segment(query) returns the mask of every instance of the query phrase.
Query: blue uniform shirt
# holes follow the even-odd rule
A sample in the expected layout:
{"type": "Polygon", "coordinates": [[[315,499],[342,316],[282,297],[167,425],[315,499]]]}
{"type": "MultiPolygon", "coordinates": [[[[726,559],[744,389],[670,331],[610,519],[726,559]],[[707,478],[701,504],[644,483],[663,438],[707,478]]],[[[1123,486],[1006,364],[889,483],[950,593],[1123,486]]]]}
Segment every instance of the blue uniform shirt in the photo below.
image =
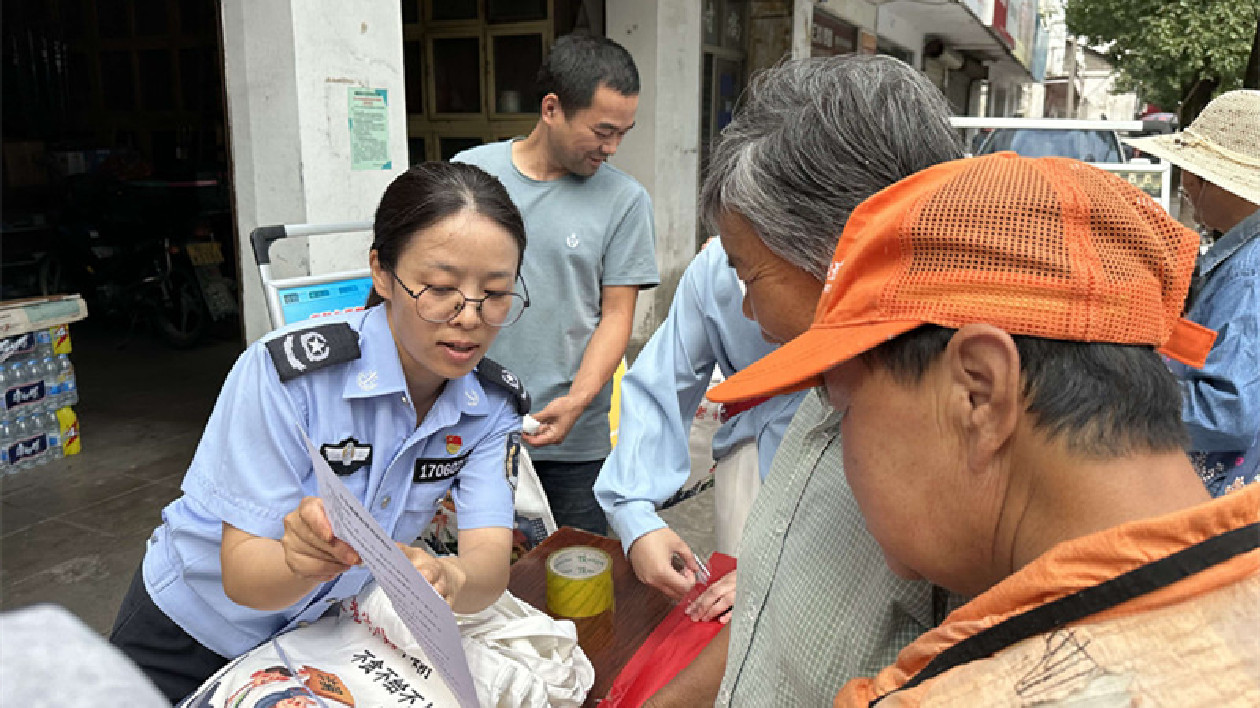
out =
{"type": "Polygon", "coordinates": [[[238,606],[223,593],[220,554],[223,521],[257,537],[281,538],[284,518],[303,498],[319,494],[308,452],[296,428],[301,427],[350,489],[393,539],[409,544],[418,537],[432,517],[441,498],[451,488],[461,528],[513,527],[515,457],[508,449],[519,444],[520,419],[509,391],[498,386],[482,386],[475,373],[449,381],[418,428],[383,305],[368,310],[289,326],[250,346],[240,357],[227,378],[182,486],[184,495],[163,509],[163,522],[149,540],[143,565],[144,583],[155,604],[201,644],[226,657],[236,656],[296,624],[317,619],[334,603],[358,593],[370,575],[361,565],[322,585],[292,607],[275,613],[238,606]],[[359,358],[306,371],[283,384],[266,342],[297,333],[290,346],[312,328],[347,323],[361,350],[359,358]]]}
{"type": "MultiPolygon", "coordinates": [[[[639,536],[666,526],[654,509],[683,486],[690,473],[689,433],[691,420],[705,394],[715,365],[728,377],[776,349],[764,340],[758,324],[742,315],[743,291],[719,241],[714,240],[701,251],[684,272],[667,316],[622,379],[618,444],[606,461],[593,490],[626,551],[639,536]]],[[[713,458],[719,460],[740,443],[756,440],[760,474],[764,481],[782,437],[805,392],[775,397],[733,417],[720,427],[713,440],[713,458]]]]}

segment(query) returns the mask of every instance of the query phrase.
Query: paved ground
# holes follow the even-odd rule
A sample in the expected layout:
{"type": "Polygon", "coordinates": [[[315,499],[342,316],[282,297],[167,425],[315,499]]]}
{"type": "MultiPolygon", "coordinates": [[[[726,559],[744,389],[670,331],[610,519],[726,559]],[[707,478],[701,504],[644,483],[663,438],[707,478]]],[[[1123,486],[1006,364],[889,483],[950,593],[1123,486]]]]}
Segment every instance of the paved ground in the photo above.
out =
{"type": "Polygon", "coordinates": [[[143,554],[145,540],[160,521],[160,509],[180,494],[179,486],[222,381],[240,349],[236,343],[218,342],[185,352],[175,352],[140,332],[128,337],[85,322],[70,326],[80,393],[82,454],[0,479],[0,608],[9,609],[39,602],[63,604],[97,631],[108,632],[118,605],[143,554]]]}

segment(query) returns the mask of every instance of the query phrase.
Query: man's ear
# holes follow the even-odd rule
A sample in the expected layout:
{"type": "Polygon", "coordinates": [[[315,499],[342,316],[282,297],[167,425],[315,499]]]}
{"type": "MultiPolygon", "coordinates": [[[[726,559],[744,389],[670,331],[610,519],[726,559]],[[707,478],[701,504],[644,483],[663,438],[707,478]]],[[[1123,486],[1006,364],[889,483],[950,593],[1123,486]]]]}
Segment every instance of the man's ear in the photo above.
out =
{"type": "Polygon", "coordinates": [[[948,344],[944,356],[951,389],[958,395],[951,395],[948,400],[955,406],[955,419],[963,433],[969,467],[974,470],[985,469],[994,456],[1006,445],[1015,431],[1023,408],[1022,383],[1019,354],[1013,339],[1007,332],[988,324],[967,324],[958,330],[948,344]]]}
{"type": "Polygon", "coordinates": [[[542,99],[540,105],[540,116],[543,121],[551,125],[564,120],[564,113],[558,97],[555,93],[548,93],[542,99]]]}
{"type": "Polygon", "coordinates": [[[392,289],[393,279],[391,274],[382,267],[379,261],[377,250],[374,249],[369,252],[369,263],[372,276],[373,287],[377,294],[385,301],[390,301],[392,297],[392,289]]]}

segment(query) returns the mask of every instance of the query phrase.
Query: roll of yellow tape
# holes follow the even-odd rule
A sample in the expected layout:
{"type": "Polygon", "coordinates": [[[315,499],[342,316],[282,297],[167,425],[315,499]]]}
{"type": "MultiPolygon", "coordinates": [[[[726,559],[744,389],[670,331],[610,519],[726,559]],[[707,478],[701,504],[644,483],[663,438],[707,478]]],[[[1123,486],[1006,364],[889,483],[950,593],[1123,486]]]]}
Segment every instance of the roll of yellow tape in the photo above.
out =
{"type": "Polygon", "coordinates": [[[614,600],[612,570],[612,558],[605,551],[587,546],[572,546],[551,553],[546,559],[547,587],[547,606],[554,614],[572,618],[592,617],[612,608],[614,600]]]}

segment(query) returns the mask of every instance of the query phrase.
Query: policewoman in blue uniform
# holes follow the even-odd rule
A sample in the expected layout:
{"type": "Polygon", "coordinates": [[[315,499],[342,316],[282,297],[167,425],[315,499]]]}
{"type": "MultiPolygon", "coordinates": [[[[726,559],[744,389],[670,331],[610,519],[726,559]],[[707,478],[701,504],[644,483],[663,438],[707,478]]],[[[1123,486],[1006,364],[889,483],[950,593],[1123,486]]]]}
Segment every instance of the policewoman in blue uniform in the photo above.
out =
{"type": "Polygon", "coordinates": [[[300,427],[346,484],[456,612],[477,612],[494,602],[507,586],[521,415],[528,410],[528,396],[516,377],[482,356],[500,329],[515,322],[528,302],[518,273],[526,238],[522,217],[499,182],[473,165],[425,162],[400,176],[386,189],[376,213],[370,263],[375,288],[366,310],[285,327],[248,347],[229,373],[182,486],[184,495],[165,508],[116,620],[110,640],[130,656],[174,703],[189,694],[229,660],[283,632],[319,618],[341,600],[356,595],[370,577],[349,545],[331,533],[300,427]],[[412,546],[450,489],[459,516],[458,556],[436,558],[412,546]]]}

